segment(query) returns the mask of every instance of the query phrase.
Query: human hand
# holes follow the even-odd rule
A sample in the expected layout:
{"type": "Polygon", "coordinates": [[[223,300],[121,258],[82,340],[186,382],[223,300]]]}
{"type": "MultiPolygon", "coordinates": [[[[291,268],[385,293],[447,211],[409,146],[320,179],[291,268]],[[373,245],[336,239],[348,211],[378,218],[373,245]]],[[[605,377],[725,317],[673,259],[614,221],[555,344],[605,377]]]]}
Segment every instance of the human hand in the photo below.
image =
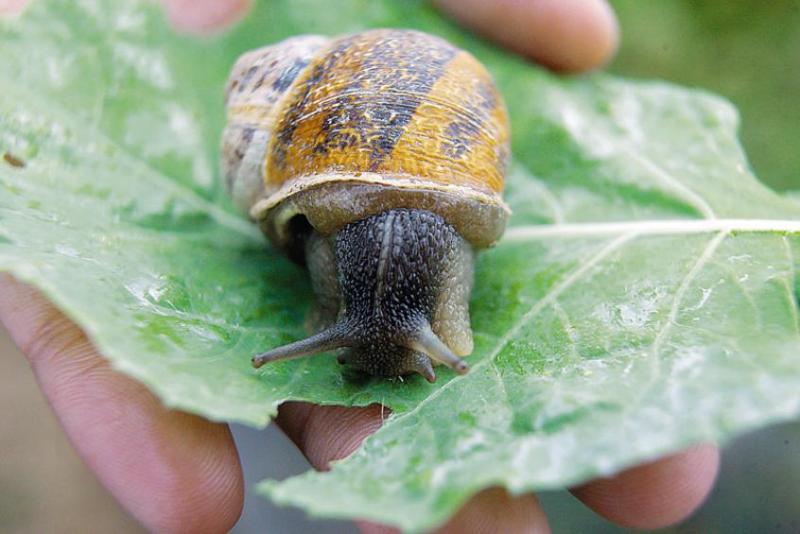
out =
{"type": "MultiPolygon", "coordinates": [[[[76,449],[113,495],[148,529],[158,531],[227,531],[239,517],[243,499],[242,475],[235,447],[227,426],[165,408],[144,386],[112,370],[80,330],[34,289],[5,276],[0,277],[0,318],[29,359],[39,383],[76,449]]],[[[609,59],[616,45],[616,23],[608,6],[600,0],[438,0],[439,7],[478,32],[544,64],[560,70],[579,71],[597,66],[609,59]]],[[[572,492],[598,513],[623,526],[650,529],[680,520],[697,507],[711,488],[718,467],[718,452],[713,446],[700,446],[671,457],[623,472],[614,478],[593,481],[572,492]]],[[[362,409],[318,406],[289,402],[281,408],[277,422],[319,470],[327,467],[330,461],[349,455],[381,422],[381,409],[375,406],[362,409]]],[[[444,531],[547,531],[547,521],[534,495],[513,497],[496,488],[478,494],[444,527],[444,531]]],[[[237,19],[248,9],[248,0],[163,0],[166,12],[178,30],[205,33],[237,19]]],[[[386,528],[362,522],[365,532],[383,532],[386,528]]],[[[20,0],[0,0],[0,14],[6,5],[20,0]]]]}

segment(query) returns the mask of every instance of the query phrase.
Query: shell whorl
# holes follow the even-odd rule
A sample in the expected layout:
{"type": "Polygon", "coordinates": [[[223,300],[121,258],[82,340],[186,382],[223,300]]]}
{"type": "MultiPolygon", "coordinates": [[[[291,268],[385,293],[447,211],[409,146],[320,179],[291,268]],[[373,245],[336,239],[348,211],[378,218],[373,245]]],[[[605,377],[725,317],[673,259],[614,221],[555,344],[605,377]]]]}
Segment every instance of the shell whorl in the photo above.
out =
{"type": "Polygon", "coordinates": [[[223,135],[223,171],[229,191],[239,208],[249,213],[279,246],[286,246],[288,221],[300,213],[322,234],[332,233],[348,223],[390,208],[413,207],[438,212],[475,246],[489,246],[501,236],[509,211],[500,196],[508,154],[508,123],[504,105],[488,72],[469,54],[436,37],[410,30],[375,30],[333,39],[316,36],[301,36],[245,54],[237,62],[230,77],[227,95],[228,124],[223,135]]]}
{"type": "Polygon", "coordinates": [[[236,62],[229,77],[226,92],[227,122],[222,141],[222,171],[226,186],[238,208],[244,212],[249,212],[253,205],[265,195],[264,165],[267,149],[270,145],[281,101],[297,77],[311,61],[316,53],[328,44],[330,39],[315,35],[305,35],[288,39],[276,45],[268,46],[245,53],[236,62]]]}

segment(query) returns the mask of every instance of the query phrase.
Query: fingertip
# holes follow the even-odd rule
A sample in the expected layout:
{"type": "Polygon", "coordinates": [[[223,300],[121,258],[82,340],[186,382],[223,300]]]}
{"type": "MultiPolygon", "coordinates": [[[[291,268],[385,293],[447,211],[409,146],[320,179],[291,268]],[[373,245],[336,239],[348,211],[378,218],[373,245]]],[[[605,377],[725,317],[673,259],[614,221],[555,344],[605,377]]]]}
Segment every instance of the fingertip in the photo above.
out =
{"type": "Polygon", "coordinates": [[[715,445],[704,444],[696,446],[674,455],[626,470],[613,477],[595,480],[571,490],[574,495],[601,516],[623,527],[639,529],[649,529],[662,528],[679,522],[685,519],[701,506],[713,488],[719,468],[719,450],[715,445]]]}
{"type": "Polygon", "coordinates": [[[475,495],[442,527],[438,530],[438,534],[456,534],[466,532],[477,534],[489,534],[497,532],[522,532],[534,534],[545,534],[550,532],[549,526],[546,515],[534,494],[511,495],[504,488],[494,487],[483,490],[475,495]]]}
{"type": "Polygon", "coordinates": [[[400,530],[394,527],[383,525],[369,521],[357,520],[355,522],[361,534],[401,534],[400,530]]]}
{"type": "Polygon", "coordinates": [[[354,452],[367,437],[379,429],[383,421],[390,413],[389,409],[377,404],[364,407],[323,406],[299,402],[288,402],[281,405],[276,421],[283,430],[301,450],[313,466],[319,470],[327,470],[331,461],[345,458],[354,452]]]}
{"type": "Polygon", "coordinates": [[[168,18],[174,28],[180,32],[191,34],[205,35],[226,28],[241,19],[247,13],[251,6],[252,0],[161,0],[168,18]]]}
{"type": "MultiPolygon", "coordinates": [[[[493,534],[499,532],[515,533],[522,532],[529,534],[548,534],[550,530],[546,515],[534,494],[512,495],[502,488],[492,487],[477,493],[453,516],[442,526],[434,531],[438,534],[458,534],[466,532],[473,534],[493,534]]],[[[356,521],[362,534],[391,534],[400,533],[398,529],[366,521],[356,521]]]]}
{"type": "Polygon", "coordinates": [[[619,42],[619,27],[615,14],[606,0],[540,0],[543,17],[549,18],[550,33],[554,46],[542,47],[542,51],[545,55],[542,60],[544,64],[560,71],[569,72],[583,72],[604,66],[615,55],[619,42]]]}
{"type": "Polygon", "coordinates": [[[461,23],[505,46],[542,64],[555,70],[566,72],[579,72],[594,69],[607,63],[616,51],[619,39],[618,23],[613,11],[606,0],[434,0],[437,6],[461,23]]]}
{"type": "MultiPolygon", "coordinates": [[[[227,425],[214,424],[196,416],[170,410],[160,426],[153,429],[153,440],[145,436],[141,445],[147,453],[155,446],[161,449],[154,455],[156,461],[151,465],[140,467],[144,474],[128,477],[139,489],[129,491],[125,499],[132,503],[141,498],[138,516],[149,530],[156,532],[229,532],[241,516],[244,500],[244,484],[237,452],[227,425]]],[[[129,441],[134,445],[138,440],[134,438],[129,441]]]]}
{"type": "Polygon", "coordinates": [[[31,0],[0,0],[0,17],[10,17],[19,15],[27,6],[31,0]]]}

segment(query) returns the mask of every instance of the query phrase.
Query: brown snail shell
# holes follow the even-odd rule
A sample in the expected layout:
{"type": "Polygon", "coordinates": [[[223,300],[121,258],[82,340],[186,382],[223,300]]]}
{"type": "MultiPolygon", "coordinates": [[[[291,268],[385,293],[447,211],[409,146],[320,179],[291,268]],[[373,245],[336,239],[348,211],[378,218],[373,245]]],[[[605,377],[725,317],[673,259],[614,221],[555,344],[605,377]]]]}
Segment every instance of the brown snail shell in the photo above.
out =
{"type": "Polygon", "coordinates": [[[471,244],[485,248],[500,239],[509,211],[500,195],[509,151],[508,122],[505,107],[488,72],[475,58],[441,39],[415,31],[375,30],[334,39],[303,35],[243,55],[232,69],[227,95],[228,122],[223,137],[223,173],[236,205],[266,226],[265,231],[281,246],[287,238],[285,224],[300,212],[322,233],[331,233],[350,222],[395,206],[425,208],[440,212],[471,244]],[[320,196],[309,192],[322,189],[320,196]]]}
{"type": "MultiPolygon", "coordinates": [[[[295,223],[299,218],[319,236],[334,236],[347,225],[397,209],[424,210],[444,219],[471,247],[482,248],[494,244],[502,235],[510,211],[501,196],[509,151],[509,130],[506,109],[489,73],[473,56],[432,35],[406,30],[373,30],[331,39],[315,35],[300,36],[244,54],[232,69],[226,94],[227,124],[223,135],[222,164],[226,185],[236,205],[251,216],[278,247],[297,257],[297,234],[295,223]]],[[[469,334],[443,332],[442,322],[432,318],[435,333],[458,354],[472,351],[468,315],[455,322],[469,334]]],[[[471,287],[471,251],[468,267],[458,277],[471,287]]],[[[464,307],[464,295],[449,307],[464,307]]]]}

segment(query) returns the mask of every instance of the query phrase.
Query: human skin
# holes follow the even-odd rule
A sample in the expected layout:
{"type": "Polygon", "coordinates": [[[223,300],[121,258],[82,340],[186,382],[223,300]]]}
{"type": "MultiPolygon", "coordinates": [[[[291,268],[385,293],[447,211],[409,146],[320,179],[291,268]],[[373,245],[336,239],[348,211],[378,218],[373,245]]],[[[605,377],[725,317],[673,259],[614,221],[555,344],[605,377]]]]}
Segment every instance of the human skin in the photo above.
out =
{"type": "MultiPolygon", "coordinates": [[[[38,382],[77,452],[125,509],[149,530],[161,532],[220,532],[229,530],[239,518],[243,502],[243,478],[237,453],[228,426],[164,407],[143,385],[113,370],[76,324],[71,322],[35,289],[7,275],[0,275],[0,319],[29,361],[38,382]]],[[[557,71],[580,72],[601,66],[615,53],[618,36],[615,16],[604,0],[437,0],[435,5],[463,24],[509,48],[557,71]]],[[[595,480],[571,490],[575,496],[600,515],[621,526],[643,529],[662,527],[683,520],[702,503],[712,487],[718,470],[719,452],[713,445],[699,445],[677,454],[621,472],[612,478],[595,480]]],[[[381,423],[381,407],[349,408],[287,403],[280,407],[277,423],[300,448],[315,468],[326,469],[331,461],[351,454],[381,423]]],[[[549,532],[547,519],[534,494],[512,496],[494,487],[475,495],[440,531],[445,532],[549,532]]],[[[240,19],[249,7],[248,0],[162,0],[165,12],[178,32],[209,34],[240,19]]],[[[0,14],[18,12],[25,2],[20,0],[0,0],[0,14]]],[[[390,528],[360,521],[363,532],[392,532],[390,528]]]]}

